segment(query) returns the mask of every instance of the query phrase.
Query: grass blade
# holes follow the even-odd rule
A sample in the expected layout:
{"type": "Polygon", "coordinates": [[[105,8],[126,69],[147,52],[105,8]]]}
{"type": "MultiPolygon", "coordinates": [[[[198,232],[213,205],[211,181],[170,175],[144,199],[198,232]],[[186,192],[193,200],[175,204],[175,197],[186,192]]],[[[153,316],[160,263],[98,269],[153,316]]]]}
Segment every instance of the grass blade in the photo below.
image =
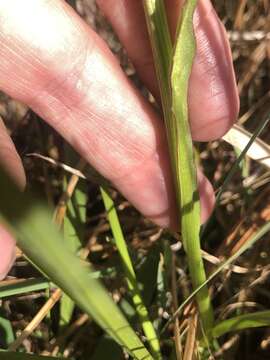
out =
{"type": "MultiPolygon", "coordinates": [[[[196,166],[193,151],[193,144],[190,131],[188,111],[188,89],[189,79],[196,50],[193,26],[193,15],[197,4],[197,0],[188,0],[182,10],[182,19],[179,23],[176,38],[171,76],[172,92],[172,108],[174,119],[175,128],[177,160],[175,166],[177,170],[176,183],[177,189],[180,194],[181,214],[181,228],[183,240],[188,259],[189,267],[193,288],[196,288],[206,281],[206,277],[200,246],[200,207],[198,191],[196,166]]],[[[197,295],[197,300],[201,316],[202,324],[206,332],[213,325],[213,315],[210,297],[206,286],[197,295]]]]}
{"type": "Polygon", "coordinates": [[[270,310],[266,311],[263,311],[240,315],[220,322],[216,325],[214,327],[210,332],[212,337],[217,338],[226,334],[230,332],[253,328],[264,327],[270,327],[270,310]]]}
{"type": "MultiPolygon", "coordinates": [[[[162,109],[164,114],[166,130],[169,138],[169,133],[171,132],[170,125],[171,110],[170,77],[169,77],[173,52],[172,44],[167,21],[166,12],[163,0],[143,0],[144,8],[147,25],[154,58],[154,62],[156,71],[156,75],[158,80],[162,104],[162,109]]],[[[169,148],[171,157],[174,157],[175,152],[175,148],[172,142],[168,141],[169,148]]]]}
{"type": "MultiPolygon", "coordinates": [[[[174,178],[177,201],[182,223],[178,225],[181,230],[184,244],[187,255],[192,284],[194,289],[204,283],[206,279],[200,246],[200,213],[199,198],[197,188],[196,167],[194,159],[192,138],[190,133],[187,102],[189,79],[195,53],[195,41],[193,27],[193,14],[197,4],[197,0],[187,0],[182,10],[182,15],[177,28],[176,41],[174,49],[172,47],[163,0],[144,0],[146,18],[155,61],[156,71],[159,83],[168,141],[174,178]]],[[[204,287],[197,295],[198,305],[205,331],[210,328],[213,323],[213,315],[208,288],[204,287]]]]}
{"type": "Polygon", "coordinates": [[[61,358],[52,357],[33,355],[23,353],[19,353],[11,352],[0,351],[0,360],[61,360],[61,358]]]}
{"type": "Polygon", "coordinates": [[[16,283],[7,284],[2,285],[0,282],[0,299],[3,298],[26,293],[30,292],[46,290],[51,288],[52,284],[46,279],[40,278],[36,278],[38,279],[29,279],[21,281],[17,281],[16,283]]]}
{"type": "MultiPolygon", "coordinates": [[[[39,291],[43,291],[57,287],[51,282],[45,278],[37,278],[35,279],[28,279],[20,281],[16,281],[15,283],[6,284],[5,282],[0,282],[0,299],[13,296],[15,295],[19,295],[27,293],[39,291]]],[[[114,267],[110,267],[99,271],[93,271],[88,275],[94,279],[98,279],[100,278],[107,277],[111,278],[116,276],[117,269],[114,267]]]]}
{"type": "Polygon", "coordinates": [[[152,323],[149,318],[148,312],[141,295],[135,273],[129,254],[127,246],[123,234],[119,220],[114,204],[113,200],[105,188],[101,188],[101,192],[108,218],[111,228],[116,244],[124,269],[128,286],[129,289],[132,295],[132,299],[146,337],[148,341],[151,351],[155,359],[161,359],[159,340],[158,340],[156,332],[152,323]]]}
{"type": "Polygon", "coordinates": [[[86,267],[74,254],[65,247],[64,242],[57,228],[52,224],[50,213],[47,208],[39,201],[34,200],[30,195],[20,193],[9,177],[0,169],[0,194],[1,200],[0,207],[2,219],[17,238],[19,245],[23,252],[39,266],[57,286],[59,286],[66,294],[72,298],[81,309],[92,317],[108,334],[131,354],[136,359],[150,359],[152,358],[147,350],[118,308],[102,285],[96,280],[88,275],[91,271],[90,267],[86,267]]]}
{"type": "MultiPolygon", "coordinates": [[[[74,191],[71,198],[67,204],[67,212],[64,218],[64,234],[65,244],[69,247],[72,252],[77,253],[80,248],[82,247],[84,231],[84,225],[86,221],[86,204],[87,200],[86,192],[81,190],[77,185],[74,191]]],[[[75,306],[74,302],[71,298],[64,293],[60,301],[60,326],[63,327],[69,324],[72,317],[75,306]]]]}

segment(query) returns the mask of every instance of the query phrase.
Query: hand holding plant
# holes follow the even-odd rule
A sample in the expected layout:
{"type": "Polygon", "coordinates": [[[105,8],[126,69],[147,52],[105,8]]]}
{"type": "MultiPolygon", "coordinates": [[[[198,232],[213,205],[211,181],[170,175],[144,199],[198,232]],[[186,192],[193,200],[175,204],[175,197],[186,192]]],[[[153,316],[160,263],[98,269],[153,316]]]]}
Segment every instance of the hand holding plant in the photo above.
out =
{"type": "MultiPolygon", "coordinates": [[[[162,121],[147,102],[129,82],[105,44],[91,29],[87,27],[74,11],[62,1],[26,1],[15,0],[0,2],[0,40],[1,44],[0,61],[0,86],[1,90],[29,105],[63,136],[74,148],[102,174],[110,180],[141,212],[162,226],[178,227],[175,202],[164,127],[162,121]]],[[[197,53],[190,81],[189,96],[189,108],[192,133],[194,140],[206,141],[222,136],[229,128],[237,117],[238,103],[229,47],[224,30],[209,1],[201,0],[195,18],[197,53]]],[[[141,1],[98,0],[98,4],[108,18],[126,49],[141,78],[152,93],[159,99],[159,93],[141,1]]],[[[24,172],[18,155],[2,123],[0,123],[1,142],[0,147],[0,161],[13,177],[23,185],[25,181],[24,172]]],[[[12,262],[14,243],[3,229],[0,240],[0,275],[4,276],[12,262]]],[[[199,174],[202,222],[206,220],[211,211],[213,202],[213,191],[206,178],[199,174]]],[[[180,1],[171,0],[166,2],[171,33],[174,34],[179,13],[180,1]]]]}
{"type": "MultiPolygon", "coordinates": [[[[30,36],[31,24],[21,17],[18,10],[25,11],[26,7],[17,2],[0,4],[0,21],[2,16],[3,49],[0,57],[12,59],[11,63],[4,60],[0,66],[0,87],[10,95],[24,102],[56,129],[81,155],[119,190],[145,215],[160,225],[181,231],[188,262],[193,288],[201,287],[196,296],[203,329],[208,336],[213,325],[213,315],[207,287],[202,287],[206,280],[200,249],[200,224],[210,216],[214,198],[211,186],[203,175],[197,171],[193,153],[192,139],[204,141],[220,136],[231,126],[237,115],[238,103],[230,55],[223,28],[213,11],[209,1],[200,1],[196,12],[194,33],[193,17],[197,4],[196,0],[186,1],[180,12],[179,3],[171,1],[146,0],[142,3],[129,1],[122,3],[98,1],[117,32],[140,76],[162,107],[165,125],[153,108],[130,83],[101,39],[92,31],[62,2],[33,2],[28,10],[35,14],[33,22],[40,21],[42,26],[30,36]],[[205,113],[198,109],[202,105],[207,108],[205,113]],[[50,27],[44,31],[46,22],[50,22],[50,27]],[[207,81],[208,87],[201,91],[207,81]],[[120,21],[117,15],[124,14],[120,21]],[[148,41],[147,28],[150,36],[148,41]]],[[[1,207],[4,220],[19,239],[19,244],[24,253],[111,336],[136,359],[161,359],[158,337],[142,298],[133,267],[113,202],[106,189],[102,189],[103,200],[135,308],[149,345],[149,352],[100,283],[93,279],[75,256],[62,247],[60,236],[53,227],[50,234],[39,234],[38,229],[48,225],[50,221],[46,209],[11,186],[6,193],[2,192],[3,203],[1,207]],[[36,242],[36,238],[45,247],[41,252],[36,242]],[[19,203],[16,210],[12,207],[17,197],[19,203]],[[90,290],[95,289],[96,297],[90,290]],[[11,198],[11,206],[6,205],[11,198]],[[64,271],[58,269],[59,264],[64,271]]],[[[11,149],[12,164],[3,157],[2,164],[8,173],[19,183],[24,184],[24,175],[20,161],[7,134],[3,132],[4,144],[11,149]]],[[[13,244],[8,234],[3,231],[3,252],[2,272],[6,272],[13,244]]],[[[9,178],[2,172],[2,187],[8,188],[9,178]]]]}

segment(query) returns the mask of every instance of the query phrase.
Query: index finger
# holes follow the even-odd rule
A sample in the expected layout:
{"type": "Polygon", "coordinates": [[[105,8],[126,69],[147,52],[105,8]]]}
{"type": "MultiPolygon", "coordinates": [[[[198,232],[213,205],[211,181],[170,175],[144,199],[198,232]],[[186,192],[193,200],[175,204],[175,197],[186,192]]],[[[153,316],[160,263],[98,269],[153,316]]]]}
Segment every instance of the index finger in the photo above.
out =
{"type": "MultiPolygon", "coordinates": [[[[195,32],[197,40],[197,52],[190,81],[189,94],[190,121],[193,138],[198,141],[208,141],[222,136],[230,128],[238,117],[239,103],[230,49],[225,30],[217,16],[209,0],[199,0],[198,7],[194,19],[195,32]]],[[[129,55],[143,81],[153,94],[158,97],[158,87],[155,74],[152,55],[145,22],[142,1],[126,0],[96,0],[111,23],[120,39],[126,48],[129,55]]],[[[176,26],[182,1],[176,0],[166,0],[168,19],[173,37],[176,26]]]]}
{"type": "MultiPolygon", "coordinates": [[[[116,188],[143,214],[163,226],[171,226],[177,222],[172,178],[164,127],[156,112],[131,83],[106,45],[79,17],[64,1],[54,0],[29,0],[25,2],[18,0],[0,1],[0,88],[11,96],[27,104],[53,127],[99,172],[113,183],[116,188]]],[[[213,201],[213,192],[206,179],[200,176],[202,207],[202,219],[206,219],[211,209],[213,201]]]]}

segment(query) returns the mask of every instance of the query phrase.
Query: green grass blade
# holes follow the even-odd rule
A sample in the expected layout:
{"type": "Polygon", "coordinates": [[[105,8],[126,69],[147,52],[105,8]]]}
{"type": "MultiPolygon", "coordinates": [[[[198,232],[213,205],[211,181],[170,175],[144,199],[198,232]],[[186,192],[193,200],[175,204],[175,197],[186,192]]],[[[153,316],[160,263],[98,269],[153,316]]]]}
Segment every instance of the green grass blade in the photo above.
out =
{"type": "Polygon", "coordinates": [[[52,285],[47,279],[40,278],[36,278],[38,279],[28,279],[21,282],[16,283],[7,285],[1,285],[1,282],[0,285],[0,299],[3,298],[26,293],[45,290],[49,289],[53,286],[52,285]]]}
{"type": "Polygon", "coordinates": [[[59,360],[64,358],[49,357],[45,356],[32,355],[23,353],[8,352],[2,351],[1,351],[0,349],[0,360],[59,360]]]}
{"type": "Polygon", "coordinates": [[[196,295],[202,288],[208,284],[223,270],[230,265],[240,256],[247,250],[252,246],[265,235],[270,231],[270,222],[268,222],[263,226],[247,241],[245,243],[242,247],[240,247],[238,251],[226,260],[208,277],[206,281],[202,284],[188,296],[185,300],[179,307],[177,310],[164,326],[161,332],[162,333],[165,331],[168,326],[181,312],[184,308],[196,295]]]}
{"type": "Polygon", "coordinates": [[[146,337],[148,341],[152,354],[155,359],[161,359],[159,340],[158,340],[156,332],[152,323],[149,318],[148,312],[141,295],[135,273],[129,254],[117,213],[114,204],[113,200],[105,188],[101,188],[101,192],[110,225],[116,244],[124,269],[128,287],[132,295],[132,299],[146,337]]]}
{"type": "MultiPolygon", "coordinates": [[[[196,166],[194,158],[193,147],[189,123],[188,104],[188,88],[191,71],[196,49],[193,26],[193,15],[197,4],[197,0],[188,0],[182,10],[182,17],[177,32],[171,76],[172,96],[172,110],[174,117],[174,122],[176,141],[176,153],[177,160],[175,166],[177,170],[176,183],[177,189],[180,194],[181,218],[181,227],[183,240],[188,259],[189,267],[193,288],[195,289],[206,281],[206,277],[200,246],[200,205],[198,191],[196,166]]],[[[209,293],[206,286],[197,295],[197,300],[203,326],[206,332],[213,325],[213,315],[209,293]]]]}
{"type": "MultiPolygon", "coordinates": [[[[84,229],[86,218],[86,205],[87,199],[86,192],[82,190],[77,186],[67,204],[67,212],[64,218],[64,236],[65,244],[69,247],[72,252],[77,253],[82,246],[83,241],[84,229]]],[[[74,301],[70,297],[65,294],[64,293],[60,301],[60,325],[61,327],[65,326],[69,324],[72,317],[75,306],[74,301]]]]}
{"type": "Polygon", "coordinates": [[[214,327],[210,332],[212,337],[217,338],[226,334],[227,333],[242,330],[253,328],[264,327],[270,327],[270,310],[266,311],[263,311],[240,315],[220,322],[216,325],[214,327]]]}
{"type": "Polygon", "coordinates": [[[166,12],[164,2],[160,0],[145,0],[143,1],[145,12],[147,25],[149,33],[155,64],[156,69],[156,73],[158,80],[159,85],[164,85],[160,88],[161,98],[163,105],[164,111],[168,110],[171,102],[170,97],[170,85],[169,76],[173,51],[169,29],[167,22],[166,12]]]}
{"type": "Polygon", "coordinates": [[[73,313],[75,307],[75,303],[74,302],[69,296],[64,293],[61,299],[60,304],[60,323],[59,321],[60,327],[64,327],[68,325],[70,323],[73,313]]]}
{"type": "Polygon", "coordinates": [[[23,252],[39,266],[44,273],[69,296],[73,299],[80,308],[94,319],[108,334],[131,354],[136,359],[150,359],[152,358],[147,350],[105,289],[98,281],[89,276],[91,269],[83,264],[65,245],[63,240],[58,230],[51,222],[51,215],[46,206],[32,198],[28,193],[28,195],[20,193],[9,177],[0,169],[0,194],[1,200],[0,205],[1,217],[2,219],[18,239],[18,243],[23,252]]]}
{"type": "MultiPolygon", "coordinates": [[[[174,50],[172,47],[163,0],[144,0],[146,18],[153,52],[162,101],[173,172],[178,206],[181,218],[179,222],[179,230],[181,229],[184,244],[188,259],[190,274],[194,290],[203,283],[206,279],[200,246],[200,207],[197,186],[196,165],[194,159],[192,138],[190,133],[188,107],[187,103],[189,79],[195,53],[195,41],[193,29],[193,14],[197,4],[197,0],[187,0],[182,10],[182,15],[179,21],[174,50]]],[[[208,288],[204,287],[197,295],[197,299],[203,325],[206,331],[213,323],[213,315],[208,288]]]]}
{"type": "MultiPolygon", "coordinates": [[[[47,279],[39,278],[35,279],[26,279],[21,282],[12,284],[4,285],[0,283],[0,299],[8,297],[15,296],[32,292],[48,290],[57,287],[47,279]]],[[[105,277],[110,278],[116,276],[117,270],[115,267],[112,267],[101,270],[103,271],[92,271],[89,274],[90,277],[94,279],[104,278],[105,277]]]]}
{"type": "MultiPolygon", "coordinates": [[[[167,137],[170,138],[173,133],[170,128],[171,108],[170,72],[173,50],[169,29],[167,21],[166,12],[163,0],[143,0],[146,21],[153,54],[156,73],[158,81],[162,105],[162,109],[164,114],[167,137]]],[[[168,144],[171,158],[173,158],[175,153],[174,149],[174,144],[168,140],[168,144]]]]}

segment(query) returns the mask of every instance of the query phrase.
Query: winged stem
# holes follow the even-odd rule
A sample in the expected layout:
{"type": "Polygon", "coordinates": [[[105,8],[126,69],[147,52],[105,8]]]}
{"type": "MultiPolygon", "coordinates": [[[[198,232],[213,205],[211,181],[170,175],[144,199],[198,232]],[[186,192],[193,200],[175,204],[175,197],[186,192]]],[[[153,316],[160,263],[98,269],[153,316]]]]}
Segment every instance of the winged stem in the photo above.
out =
{"type": "MultiPolygon", "coordinates": [[[[187,255],[190,274],[193,287],[195,289],[206,281],[206,277],[200,247],[200,206],[197,185],[196,165],[194,160],[193,147],[189,124],[188,103],[188,91],[189,81],[196,49],[196,43],[193,28],[193,16],[198,0],[187,0],[181,11],[182,14],[178,24],[174,49],[171,40],[163,0],[144,0],[145,13],[151,42],[160,90],[172,166],[174,177],[177,204],[179,211],[179,230],[181,231],[184,245],[187,255]]],[[[205,333],[213,325],[213,315],[209,293],[207,287],[203,287],[196,297],[205,333]]]]}

